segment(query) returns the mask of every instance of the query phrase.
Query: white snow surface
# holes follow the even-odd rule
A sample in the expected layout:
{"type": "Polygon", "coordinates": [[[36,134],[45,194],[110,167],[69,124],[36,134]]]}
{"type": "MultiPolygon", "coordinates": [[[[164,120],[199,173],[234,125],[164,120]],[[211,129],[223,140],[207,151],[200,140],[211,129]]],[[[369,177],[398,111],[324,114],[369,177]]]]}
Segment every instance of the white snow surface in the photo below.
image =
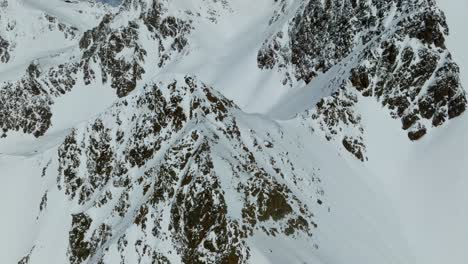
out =
{"type": "MultiPolygon", "coordinates": [[[[328,92],[318,89],[328,76],[321,76],[309,85],[288,90],[279,85],[281,76],[258,70],[256,61],[257,51],[270,33],[264,31],[273,12],[271,0],[232,1],[231,7],[215,24],[200,20],[204,29],[193,33],[190,49],[182,61],[174,61],[161,72],[144,74],[146,79],[157,79],[164,75],[179,74],[193,74],[219,90],[248,113],[255,113],[248,122],[255,129],[262,131],[273,122],[289,131],[288,140],[300,150],[297,163],[307,167],[311,163],[321,168],[327,203],[321,207],[304,195],[303,200],[312,207],[320,227],[314,236],[318,249],[308,242],[279,236],[274,239],[258,233],[248,241],[252,249],[251,263],[285,263],[340,264],[344,263],[381,264],[465,264],[468,260],[468,141],[468,118],[466,114],[451,121],[416,143],[409,144],[399,121],[393,119],[380,104],[368,98],[360,98],[358,107],[363,109],[363,123],[366,130],[369,161],[362,163],[347,153],[338,151],[324,139],[301,128],[290,118],[309,107],[328,92]]],[[[36,244],[36,255],[41,257],[37,263],[65,264],[70,218],[68,200],[58,192],[48,194],[49,208],[53,208],[45,219],[37,220],[42,193],[55,181],[43,182],[40,172],[70,129],[103,112],[116,100],[115,92],[106,85],[90,85],[79,84],[73,91],[58,99],[53,106],[52,127],[45,136],[38,139],[19,133],[11,133],[7,140],[0,141],[0,210],[0,263],[15,263],[28,253],[34,243],[45,237],[54,244],[36,244]]],[[[77,15],[61,0],[18,0],[11,2],[12,16],[30,16],[18,22],[18,27],[25,32],[35,32],[34,18],[41,12],[52,14],[67,24],[75,26],[82,32],[96,24],[105,7],[93,8],[84,3],[77,3],[86,15],[77,15]]],[[[16,48],[25,51],[6,65],[0,65],[0,80],[15,79],[33,59],[50,60],[58,53],[74,54],[76,42],[66,40],[57,33],[38,34],[33,39],[27,33],[16,48]]],[[[451,31],[448,46],[461,69],[464,86],[468,88],[468,37],[466,26],[467,0],[439,0],[446,13],[451,31]]],[[[173,0],[174,9],[191,1],[173,0]]]]}

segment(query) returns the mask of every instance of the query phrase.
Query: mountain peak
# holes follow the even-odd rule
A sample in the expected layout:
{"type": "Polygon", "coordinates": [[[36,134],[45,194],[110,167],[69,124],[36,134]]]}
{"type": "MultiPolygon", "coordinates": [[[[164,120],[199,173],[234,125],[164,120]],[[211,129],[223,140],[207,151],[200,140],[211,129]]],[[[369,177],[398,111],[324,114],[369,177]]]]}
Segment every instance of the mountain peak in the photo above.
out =
{"type": "Polygon", "coordinates": [[[233,1],[225,0],[124,0],[120,1],[0,0],[0,167],[6,183],[0,187],[0,201],[6,217],[0,221],[0,233],[12,241],[0,240],[0,245],[11,245],[11,251],[0,250],[0,261],[7,263],[312,263],[464,263],[468,234],[463,223],[468,221],[465,168],[468,163],[463,131],[467,128],[467,96],[460,77],[466,73],[450,50],[450,16],[443,13],[434,0],[310,0],[306,1],[286,0],[233,1]]]}

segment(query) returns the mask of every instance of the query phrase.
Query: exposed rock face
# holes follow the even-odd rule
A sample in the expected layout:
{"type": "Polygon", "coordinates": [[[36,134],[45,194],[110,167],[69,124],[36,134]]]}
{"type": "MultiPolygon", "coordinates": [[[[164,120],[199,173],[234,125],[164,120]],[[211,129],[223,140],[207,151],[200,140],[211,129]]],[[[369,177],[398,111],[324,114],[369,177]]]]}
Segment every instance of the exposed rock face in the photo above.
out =
{"type": "MultiPolygon", "coordinates": [[[[165,251],[149,241],[157,240],[170,245],[184,263],[245,263],[249,257],[249,248],[244,241],[257,230],[275,237],[278,233],[310,237],[314,228],[313,215],[291,192],[291,182],[280,179],[287,173],[292,180],[299,176],[293,168],[286,171],[276,162],[289,163],[288,153],[281,157],[275,156],[273,151],[260,150],[258,132],[239,127],[237,117],[240,113],[236,106],[209,87],[189,76],[148,86],[138,94],[121,100],[106,113],[86,126],[75,130],[68,136],[58,151],[59,167],[58,186],[72,201],[89,209],[73,216],[68,255],[71,263],[81,263],[85,261],[99,261],[109,255],[117,256],[126,264],[126,252],[136,250],[140,256],[139,264],[154,261],[168,262],[165,251]],[[112,208],[99,225],[92,225],[92,212],[112,208]],[[226,202],[226,189],[240,204],[241,212],[234,212],[226,202]],[[244,137],[251,137],[255,140],[253,145],[243,141],[244,137]],[[219,151],[228,143],[233,149],[228,152],[219,151]],[[215,169],[222,164],[228,166],[230,170],[215,169]],[[137,228],[137,237],[126,233],[137,228]],[[119,111],[123,105],[130,111],[119,111]]],[[[270,148],[278,138],[270,136],[270,148]]]]}
{"type": "MultiPolygon", "coordinates": [[[[8,63],[10,59],[11,54],[10,56],[11,43],[6,39],[5,40],[5,36],[0,35],[0,63],[8,63]]],[[[1,20],[3,14],[2,14],[8,7],[8,1],[4,0],[3,0],[1,1],[0,2],[0,18],[1,20]]],[[[5,28],[4,28],[3,24],[1,29],[5,30],[11,30],[13,26],[9,25],[5,28]]]]}
{"type": "Polygon", "coordinates": [[[346,86],[342,86],[339,90],[332,95],[324,98],[318,103],[314,109],[308,111],[298,118],[305,120],[314,132],[323,132],[325,138],[330,141],[338,139],[344,133],[343,128],[348,128],[341,142],[344,147],[348,151],[361,161],[368,159],[365,155],[365,147],[363,137],[365,131],[361,124],[361,115],[356,111],[355,107],[358,102],[358,98],[353,92],[349,92],[346,88],[346,86]]]}
{"type": "MultiPolygon", "coordinates": [[[[402,119],[402,129],[407,130],[410,140],[417,140],[426,134],[428,121],[435,128],[448,120],[458,116],[466,110],[467,101],[465,92],[461,86],[459,76],[459,70],[445,46],[445,35],[449,33],[444,14],[437,8],[435,2],[431,0],[405,1],[360,1],[310,0],[303,5],[284,31],[279,32],[265,42],[258,54],[258,66],[263,69],[276,69],[284,73],[284,84],[302,81],[309,83],[319,74],[327,74],[331,68],[345,65],[344,80],[349,76],[347,84],[338,81],[335,90],[345,90],[347,94],[359,93],[366,97],[373,97],[391,110],[392,117],[402,119]]],[[[328,107],[327,112],[334,112],[339,115],[341,104],[337,103],[328,107]]],[[[328,130],[338,129],[334,124],[329,124],[328,130]]],[[[345,144],[347,150],[350,144],[345,144]]]]}
{"type": "Polygon", "coordinates": [[[10,58],[9,49],[10,45],[9,42],[8,42],[0,36],[0,62],[5,63],[7,63],[8,62],[10,58]]]}
{"type": "Polygon", "coordinates": [[[71,64],[64,64],[45,70],[41,69],[39,64],[31,63],[27,69],[24,77],[18,81],[14,82],[7,82],[3,84],[2,91],[0,95],[0,127],[2,131],[1,137],[5,137],[7,132],[11,130],[21,131],[25,133],[32,134],[37,137],[42,136],[50,126],[52,114],[50,108],[54,97],[59,96],[71,90],[75,83],[75,76],[77,69],[77,65],[71,64]]]}
{"type": "Polygon", "coordinates": [[[95,77],[95,73],[91,64],[92,62],[96,62],[100,65],[103,83],[107,82],[109,73],[112,81],[112,87],[117,89],[117,93],[120,97],[125,96],[130,92],[135,89],[136,83],[141,77],[144,72],[143,66],[143,62],[147,52],[138,44],[139,33],[138,35],[139,26],[137,23],[129,22],[128,26],[114,30],[109,27],[112,20],[111,15],[106,15],[101,22],[98,27],[86,32],[80,41],[80,48],[84,50],[81,65],[84,71],[85,83],[89,84],[95,77]],[[125,49],[129,49],[130,54],[130,58],[119,58],[118,54],[125,49]]]}
{"type": "MultiPolygon", "coordinates": [[[[50,106],[54,103],[55,98],[68,92],[79,82],[78,78],[82,75],[85,85],[97,82],[105,83],[109,81],[119,97],[123,97],[133,91],[145,72],[145,59],[147,55],[146,47],[159,52],[155,55],[159,61],[158,66],[162,67],[174,54],[182,51],[187,44],[186,36],[191,30],[190,24],[180,19],[170,16],[165,16],[162,5],[155,1],[152,5],[141,3],[133,3],[129,1],[123,5],[119,13],[105,15],[98,26],[84,33],[79,42],[81,56],[78,60],[73,57],[70,62],[44,69],[36,61],[32,62],[25,74],[20,80],[6,82],[0,85],[4,91],[0,97],[0,127],[3,132],[1,136],[5,137],[8,131],[20,131],[31,134],[37,137],[43,135],[51,125],[51,115],[50,106]],[[140,35],[150,32],[154,46],[144,47],[140,40],[140,35]],[[139,8],[143,9],[140,17],[133,19],[127,19],[130,8],[139,8]],[[123,25],[113,26],[114,21],[125,19],[123,25]],[[100,76],[101,80],[96,80],[96,76],[100,76]]],[[[49,15],[44,15],[51,31],[58,30],[63,32],[67,38],[75,38],[77,29],[66,25],[49,15]]],[[[9,58],[8,43],[0,37],[0,58],[6,62],[9,58]]]]}
{"type": "Polygon", "coordinates": [[[186,22],[172,16],[164,16],[164,12],[163,5],[156,0],[150,4],[127,1],[122,4],[120,12],[115,15],[106,15],[102,20],[98,27],[86,32],[80,41],[80,47],[83,51],[83,55],[81,65],[84,71],[85,83],[90,83],[95,77],[95,73],[92,64],[96,64],[101,70],[102,80],[105,84],[110,77],[112,86],[116,89],[118,97],[123,97],[135,89],[137,83],[145,72],[144,67],[144,63],[147,53],[139,39],[142,32],[142,27],[146,27],[144,32],[151,34],[155,45],[150,47],[152,51],[157,50],[159,59],[158,67],[163,67],[166,61],[170,59],[173,52],[181,52],[187,44],[186,35],[190,32],[191,26],[186,22]],[[127,25],[115,29],[111,25],[115,19],[119,19],[125,15],[131,8],[139,8],[143,9],[141,16],[133,20],[129,20],[127,25]]]}
{"type": "Polygon", "coordinates": [[[137,83],[145,72],[144,65],[147,54],[146,48],[150,48],[152,52],[156,51],[159,59],[158,66],[162,67],[172,57],[173,53],[181,52],[187,44],[186,36],[191,30],[190,24],[181,19],[165,15],[163,6],[158,0],[150,3],[134,1],[125,1],[122,5],[120,12],[114,15],[106,15],[97,27],[84,33],[80,41],[80,47],[83,51],[81,65],[84,71],[84,81],[89,84],[95,77],[95,69],[100,67],[103,84],[110,78],[112,87],[116,89],[119,97],[125,96],[136,88],[137,83]],[[126,16],[131,9],[142,9],[141,14],[138,18],[128,21],[126,25],[115,28],[111,23],[126,16]],[[140,38],[140,34],[150,34],[155,46],[143,47],[140,38]]]}

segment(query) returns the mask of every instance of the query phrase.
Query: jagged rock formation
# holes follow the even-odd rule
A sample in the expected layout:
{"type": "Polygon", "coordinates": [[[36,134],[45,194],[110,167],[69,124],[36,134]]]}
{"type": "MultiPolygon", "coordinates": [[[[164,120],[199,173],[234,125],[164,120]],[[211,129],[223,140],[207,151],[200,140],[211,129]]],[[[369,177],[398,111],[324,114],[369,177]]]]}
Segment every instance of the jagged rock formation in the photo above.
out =
{"type": "Polygon", "coordinates": [[[145,72],[144,67],[144,62],[147,52],[141,44],[139,39],[142,32],[141,27],[145,27],[144,32],[151,35],[151,37],[154,42],[154,46],[150,47],[153,50],[157,50],[159,59],[158,66],[161,67],[170,59],[173,52],[181,52],[187,44],[186,36],[190,31],[190,24],[172,16],[164,16],[164,11],[162,5],[158,2],[153,2],[150,6],[140,3],[141,7],[137,5],[137,2],[133,3],[136,7],[144,10],[138,18],[134,20],[128,21],[126,25],[116,28],[112,28],[111,24],[114,19],[119,19],[127,15],[128,9],[132,8],[132,1],[127,1],[122,4],[120,12],[115,15],[106,15],[97,27],[92,30],[86,32],[80,41],[80,47],[83,51],[82,61],[81,64],[84,70],[85,83],[90,83],[94,78],[95,74],[90,63],[96,63],[101,69],[102,80],[105,84],[109,74],[111,79],[113,88],[117,89],[117,93],[119,97],[125,96],[130,92],[136,88],[137,83],[145,72]]]}
{"type": "Polygon", "coordinates": [[[6,133],[10,130],[22,131],[24,133],[32,134],[37,137],[42,136],[50,126],[52,114],[50,108],[54,97],[62,95],[72,89],[76,82],[74,77],[78,68],[73,64],[64,64],[48,69],[45,73],[38,64],[31,63],[26,71],[26,75],[21,79],[15,82],[8,82],[4,84],[0,98],[0,126],[2,130],[2,137],[6,137],[6,133]]]}
{"type": "Polygon", "coordinates": [[[306,124],[315,132],[322,132],[324,137],[330,141],[340,137],[343,133],[343,128],[348,128],[341,142],[345,149],[361,161],[365,161],[367,159],[364,141],[363,139],[364,129],[361,123],[361,117],[355,108],[358,98],[353,92],[349,92],[344,85],[339,90],[330,96],[322,99],[317,103],[316,108],[307,111],[298,118],[301,119],[306,120],[306,124]]]}
{"type": "Polygon", "coordinates": [[[0,37],[0,60],[3,64],[4,63],[8,62],[10,58],[9,49],[10,44],[4,39],[0,37]]]}
{"type": "MultiPolygon", "coordinates": [[[[449,33],[444,14],[436,7],[435,0],[405,1],[372,1],[330,0],[324,1],[312,0],[306,1],[284,30],[277,33],[265,42],[258,54],[258,66],[263,69],[271,69],[275,68],[284,73],[284,84],[299,81],[310,82],[319,74],[326,74],[332,67],[341,67],[346,70],[340,74],[343,81],[336,82],[335,90],[345,90],[345,93],[359,93],[366,97],[373,97],[391,110],[392,117],[401,119],[403,129],[408,131],[408,137],[412,140],[418,140],[427,133],[429,126],[436,127],[464,112],[467,104],[466,95],[460,83],[459,70],[445,46],[445,35],[449,33]]],[[[339,104],[335,104],[336,110],[329,110],[334,106],[328,105],[328,111],[334,111],[335,117],[340,115],[339,104]]],[[[335,130],[338,117],[325,130],[335,130]]],[[[341,91],[331,97],[336,98],[341,91]]]]}
{"type": "MultiPolygon", "coordinates": [[[[125,96],[133,90],[145,72],[144,63],[147,53],[138,38],[142,34],[139,27],[145,27],[146,32],[151,32],[154,42],[152,49],[156,48],[160,53],[155,56],[161,58],[158,64],[160,68],[170,59],[172,52],[180,52],[186,44],[185,36],[190,30],[190,26],[185,22],[171,16],[163,17],[163,11],[161,5],[156,3],[148,8],[147,13],[142,13],[141,17],[134,20],[126,19],[130,11],[131,3],[126,1],[118,14],[108,14],[103,17],[99,25],[95,28],[85,32],[79,41],[79,47],[82,54],[80,59],[70,58],[72,61],[43,70],[36,62],[32,62],[23,77],[16,81],[2,84],[4,92],[0,100],[0,126],[3,131],[2,136],[6,138],[6,133],[11,130],[21,131],[32,134],[37,137],[43,135],[50,126],[51,115],[50,107],[55,98],[69,92],[79,80],[79,76],[83,76],[85,86],[95,82],[96,74],[102,77],[100,81],[104,84],[110,79],[111,85],[116,91],[119,97],[125,96]],[[111,23],[122,18],[127,20],[121,25],[112,28],[111,23]],[[12,117],[11,112],[17,113],[12,117]]],[[[49,29],[62,31],[66,38],[75,38],[77,28],[69,27],[60,22],[54,17],[45,15],[49,29]]],[[[9,56],[5,49],[5,59],[9,56]]]]}
{"type": "MultiPolygon", "coordinates": [[[[57,187],[74,203],[88,209],[72,216],[68,253],[70,263],[99,262],[107,258],[119,259],[124,263],[132,262],[127,258],[128,251],[137,251],[139,263],[168,262],[175,257],[171,250],[183,263],[246,263],[249,258],[249,248],[244,240],[259,231],[273,237],[279,234],[310,237],[317,226],[314,222],[312,212],[292,192],[305,172],[295,172],[287,152],[272,148],[281,138],[282,131],[255,131],[241,125],[243,115],[237,107],[211,88],[191,77],[186,77],[148,85],[138,93],[121,100],[105,113],[85,126],[73,130],[57,151],[58,166],[57,187]],[[108,213],[95,219],[91,216],[105,208],[108,213]],[[227,200],[236,201],[239,205],[228,204],[227,200]],[[228,145],[231,150],[222,150],[228,145]],[[149,241],[160,241],[156,245],[149,241]],[[122,106],[128,110],[122,113],[122,106]],[[171,245],[168,253],[166,246],[171,245]]],[[[45,167],[46,173],[56,173],[45,167]]]]}

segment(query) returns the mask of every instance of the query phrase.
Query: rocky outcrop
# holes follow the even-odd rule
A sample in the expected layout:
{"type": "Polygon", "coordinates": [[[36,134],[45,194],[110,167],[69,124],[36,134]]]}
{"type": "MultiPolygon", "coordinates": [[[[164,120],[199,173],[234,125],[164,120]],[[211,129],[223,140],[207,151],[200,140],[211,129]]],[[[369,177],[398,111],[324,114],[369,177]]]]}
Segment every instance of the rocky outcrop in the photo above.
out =
{"type": "Polygon", "coordinates": [[[173,53],[181,52],[187,44],[186,35],[190,32],[191,26],[186,22],[172,16],[165,16],[162,4],[156,1],[150,4],[142,3],[132,3],[128,1],[122,5],[120,12],[114,15],[109,14],[105,16],[97,27],[86,32],[80,41],[80,48],[83,52],[81,64],[84,72],[84,80],[87,85],[94,80],[98,68],[104,84],[110,78],[112,88],[115,88],[119,97],[125,96],[136,88],[137,83],[145,72],[145,59],[147,55],[146,48],[157,51],[159,59],[158,66],[162,67],[171,57],[173,53]],[[113,22],[124,18],[131,9],[137,7],[143,9],[140,16],[136,19],[130,20],[119,26],[112,26],[113,22]],[[152,47],[144,47],[140,41],[142,27],[151,34],[155,45],[152,47]]]}
{"type": "Polygon", "coordinates": [[[92,30],[86,32],[80,41],[80,47],[83,51],[81,66],[84,72],[84,78],[85,84],[90,84],[95,78],[96,72],[96,68],[100,70],[103,84],[110,78],[112,83],[112,87],[116,89],[118,96],[125,96],[135,89],[138,80],[140,80],[144,71],[143,65],[146,52],[138,42],[139,36],[138,31],[140,25],[134,22],[129,22],[128,25],[117,29],[111,29],[110,24],[112,21],[112,15],[106,15],[98,26],[92,30]],[[117,56],[126,49],[128,57],[123,57],[117,56]],[[97,62],[96,67],[92,65],[97,62]]]}
{"type": "MultiPolygon", "coordinates": [[[[344,66],[345,71],[340,73],[347,84],[337,82],[330,92],[344,89],[347,94],[358,93],[366,97],[373,97],[391,110],[392,117],[401,119],[403,129],[408,131],[408,137],[412,140],[417,140],[426,134],[429,129],[425,123],[430,123],[432,127],[438,127],[447,121],[460,115],[466,110],[467,101],[465,92],[460,83],[458,67],[444,45],[448,30],[444,15],[437,7],[434,0],[402,1],[392,1],[310,0],[305,3],[283,31],[276,33],[266,41],[258,54],[258,66],[265,70],[277,69],[284,74],[284,85],[291,84],[302,81],[308,83],[320,74],[328,74],[333,67],[344,66]]],[[[323,113],[335,112],[339,115],[339,102],[323,113]]],[[[317,112],[321,111],[321,106],[317,105],[317,112]]],[[[350,149],[349,144],[345,144],[346,149],[350,149]]]]}
{"type": "MultiPolygon", "coordinates": [[[[2,93],[0,97],[0,127],[2,131],[2,137],[6,136],[8,131],[20,131],[24,133],[32,134],[37,137],[43,135],[51,125],[51,113],[50,108],[56,98],[70,91],[78,81],[79,76],[83,75],[83,82],[87,85],[97,81],[104,83],[110,82],[119,97],[124,97],[134,90],[145,72],[145,60],[147,56],[147,52],[140,40],[141,31],[150,32],[155,46],[150,48],[158,51],[157,55],[152,57],[158,59],[158,66],[162,67],[174,55],[182,51],[187,44],[186,36],[192,28],[189,23],[174,17],[164,15],[164,7],[155,1],[151,6],[143,3],[133,4],[135,8],[142,8],[141,15],[134,19],[127,19],[132,4],[123,5],[119,13],[105,15],[98,26],[84,33],[79,42],[81,57],[77,59],[71,57],[69,62],[48,68],[44,68],[36,61],[32,62],[23,77],[16,81],[11,81],[1,84],[2,93]],[[125,20],[122,24],[116,25],[115,21],[120,21],[125,20]],[[96,76],[100,76],[101,80],[96,80],[96,76]]],[[[76,39],[77,29],[61,22],[55,17],[48,15],[43,16],[51,31],[58,30],[64,33],[66,38],[76,39]]],[[[8,48],[10,44],[0,37],[0,58],[6,62],[9,58],[8,48]]]]}
{"type": "Polygon", "coordinates": [[[5,63],[7,63],[10,59],[10,55],[9,50],[10,46],[9,42],[5,40],[5,39],[0,36],[0,62],[5,63]]]}
{"type": "Polygon", "coordinates": [[[329,141],[333,141],[342,146],[346,150],[362,161],[367,160],[366,154],[366,149],[363,138],[365,131],[361,123],[361,116],[356,109],[356,105],[358,102],[358,96],[347,89],[346,82],[343,82],[340,89],[328,97],[322,98],[313,109],[307,111],[298,118],[305,121],[306,125],[310,127],[314,133],[323,133],[323,136],[329,141]]]}
{"type": "Polygon", "coordinates": [[[53,98],[70,91],[75,84],[75,75],[77,71],[77,65],[71,64],[65,64],[54,67],[47,70],[41,69],[39,64],[31,63],[27,69],[25,75],[21,80],[14,82],[7,82],[1,87],[2,91],[0,94],[0,128],[3,130],[1,136],[5,138],[8,131],[19,131],[33,135],[37,137],[42,136],[50,126],[52,114],[50,107],[53,103],[53,98]]]}
{"type": "Polygon", "coordinates": [[[310,237],[316,225],[311,212],[292,192],[291,180],[299,176],[294,170],[275,163],[290,163],[287,153],[280,157],[275,154],[273,143],[281,138],[272,137],[266,147],[258,144],[257,132],[239,127],[240,109],[211,88],[191,77],[186,77],[146,86],[140,93],[121,100],[104,114],[84,127],[73,130],[58,150],[59,170],[57,181],[58,187],[74,202],[87,210],[73,216],[68,255],[72,263],[81,263],[85,261],[98,261],[108,255],[116,255],[126,264],[127,251],[136,251],[140,255],[138,263],[146,263],[156,259],[166,263],[170,255],[157,245],[168,243],[184,263],[246,263],[250,254],[246,240],[257,230],[271,236],[284,235],[310,237]],[[93,212],[101,212],[108,207],[113,208],[101,217],[100,225],[91,225],[93,212]],[[237,200],[242,211],[236,213],[226,200],[227,190],[231,190],[229,200],[237,200]],[[244,141],[244,137],[255,138],[253,145],[244,141]],[[222,165],[228,166],[232,170],[219,170],[215,168],[222,165]],[[218,151],[228,145],[233,149],[227,152],[218,151]]]}

